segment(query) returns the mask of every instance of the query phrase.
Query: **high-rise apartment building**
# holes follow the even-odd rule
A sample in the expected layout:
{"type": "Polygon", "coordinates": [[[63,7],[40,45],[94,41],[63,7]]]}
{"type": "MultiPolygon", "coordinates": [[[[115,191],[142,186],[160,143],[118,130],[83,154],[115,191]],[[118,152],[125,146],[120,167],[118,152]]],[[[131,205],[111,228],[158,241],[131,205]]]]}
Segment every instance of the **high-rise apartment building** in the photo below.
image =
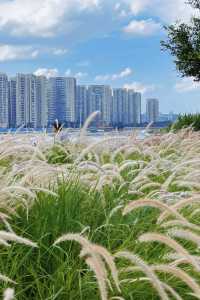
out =
{"type": "Polygon", "coordinates": [[[112,112],[112,122],[113,126],[124,126],[124,124],[128,124],[128,94],[126,89],[120,88],[115,88],[114,90],[113,88],[113,93],[112,112]]]}
{"type": "Polygon", "coordinates": [[[94,123],[94,124],[98,126],[100,125],[109,126],[111,123],[111,115],[112,95],[112,90],[110,86],[102,85],[90,85],[88,88],[88,94],[89,114],[90,114],[95,111],[100,111],[101,115],[102,116],[97,117],[94,123]]]}
{"type": "Polygon", "coordinates": [[[76,92],[76,122],[78,127],[80,127],[83,125],[89,114],[88,112],[89,110],[88,101],[87,93],[88,95],[87,87],[82,85],[77,85],[76,92]]]}
{"type": "Polygon", "coordinates": [[[58,122],[70,124],[75,123],[76,119],[75,113],[76,107],[76,78],[56,77],[54,78],[50,78],[48,82],[47,94],[48,102],[48,120],[51,125],[57,118],[60,121],[58,122]]]}
{"type": "Polygon", "coordinates": [[[150,98],[152,99],[147,99],[146,104],[146,109],[147,121],[150,122],[157,122],[159,119],[159,101],[158,99],[150,98]]]}
{"type": "Polygon", "coordinates": [[[36,128],[37,126],[37,107],[36,86],[36,76],[35,76],[31,74],[24,75],[26,74],[17,74],[16,79],[16,125],[19,126],[23,125],[27,127],[31,127],[36,128]]]}
{"type": "Polygon", "coordinates": [[[8,78],[6,74],[2,73],[0,73],[0,126],[1,128],[5,128],[8,127],[9,123],[8,112],[8,78]]]}
{"type": "Polygon", "coordinates": [[[138,93],[133,90],[129,90],[128,93],[128,104],[129,110],[128,117],[128,122],[129,126],[136,126],[141,123],[141,93],[138,93]]]}
{"type": "Polygon", "coordinates": [[[36,103],[37,121],[37,128],[43,128],[47,126],[48,120],[48,107],[47,88],[47,80],[45,76],[40,76],[36,77],[36,99],[37,99],[36,103]]]}
{"type": "Polygon", "coordinates": [[[121,88],[117,88],[119,89],[113,89],[113,94],[112,115],[112,122],[113,126],[135,126],[141,123],[141,94],[137,93],[133,90],[129,90],[121,88]]]}
{"type": "Polygon", "coordinates": [[[9,82],[8,83],[8,96],[9,104],[8,102],[9,119],[9,127],[11,128],[15,128],[16,126],[16,78],[10,78],[9,82]]]}
{"type": "MultiPolygon", "coordinates": [[[[18,74],[9,80],[6,74],[0,73],[0,127],[15,127],[24,126],[34,128],[42,128],[52,124],[57,118],[59,122],[69,126],[74,126],[81,127],[89,115],[96,111],[100,111],[100,115],[93,121],[93,126],[117,126],[121,127],[130,126],[136,126],[141,123],[141,94],[134,91],[123,88],[116,88],[112,89],[109,85],[92,85],[88,86],[80,85],[76,85],[76,79],[69,77],[55,77],[47,79],[45,76],[36,76],[32,74],[18,74]]],[[[157,120],[159,112],[159,107],[158,100],[154,99],[148,99],[147,104],[148,120],[157,120]]]]}

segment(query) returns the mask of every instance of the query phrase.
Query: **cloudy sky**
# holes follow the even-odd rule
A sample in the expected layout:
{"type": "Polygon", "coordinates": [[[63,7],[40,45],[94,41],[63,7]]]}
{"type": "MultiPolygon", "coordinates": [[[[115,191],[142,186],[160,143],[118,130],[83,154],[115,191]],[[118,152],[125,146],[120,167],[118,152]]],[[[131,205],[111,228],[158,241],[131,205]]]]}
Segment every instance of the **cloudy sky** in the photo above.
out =
{"type": "Polygon", "coordinates": [[[177,112],[200,111],[200,84],[194,83],[190,78],[182,79],[177,74],[173,60],[169,54],[161,52],[160,45],[160,40],[165,39],[164,24],[169,24],[178,20],[189,22],[191,17],[195,12],[182,0],[41,0],[0,0],[0,72],[7,72],[10,77],[17,72],[44,74],[50,76],[61,75],[76,76],[80,84],[110,84],[114,87],[131,87],[143,93],[143,103],[147,97],[156,97],[160,99],[162,113],[172,111],[177,112]]]}

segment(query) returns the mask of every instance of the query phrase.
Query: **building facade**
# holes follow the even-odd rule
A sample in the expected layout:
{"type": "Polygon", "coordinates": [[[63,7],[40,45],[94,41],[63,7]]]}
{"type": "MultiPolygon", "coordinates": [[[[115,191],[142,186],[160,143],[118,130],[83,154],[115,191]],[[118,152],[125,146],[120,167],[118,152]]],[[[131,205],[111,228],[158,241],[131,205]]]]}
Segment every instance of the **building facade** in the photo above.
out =
{"type": "Polygon", "coordinates": [[[88,98],[88,91],[86,86],[81,85],[77,85],[76,90],[76,123],[77,127],[79,127],[83,126],[84,123],[89,115],[89,111],[88,98]]]}
{"type": "Polygon", "coordinates": [[[128,107],[128,93],[126,89],[120,88],[115,88],[114,90],[113,88],[113,93],[112,112],[112,125],[115,127],[121,127],[128,123],[128,112],[129,114],[128,107]]]}
{"type": "Polygon", "coordinates": [[[96,126],[110,126],[111,124],[112,101],[112,90],[110,86],[104,85],[90,85],[88,88],[88,113],[90,114],[96,111],[100,111],[101,115],[96,117],[96,121],[95,119],[94,124],[96,126]]]}
{"type": "Polygon", "coordinates": [[[9,118],[9,127],[11,128],[15,128],[16,126],[16,78],[10,78],[9,82],[8,83],[8,96],[9,104],[8,102],[9,118]]]}
{"type": "Polygon", "coordinates": [[[129,109],[128,118],[128,122],[129,126],[136,126],[140,124],[141,122],[141,93],[138,93],[133,90],[129,90],[128,93],[128,111],[129,109]]]}
{"type": "Polygon", "coordinates": [[[159,118],[159,100],[154,98],[150,98],[152,99],[147,99],[146,102],[146,108],[147,122],[151,123],[152,122],[158,122],[159,118]]]}
{"type": "Polygon", "coordinates": [[[37,128],[43,128],[47,126],[48,122],[48,108],[47,89],[47,81],[46,77],[42,76],[38,76],[37,78],[36,76],[36,113],[37,119],[36,124],[37,122],[37,128]]]}
{"type": "Polygon", "coordinates": [[[36,80],[36,76],[35,76],[31,74],[17,74],[16,79],[16,123],[17,127],[22,126],[28,127],[37,128],[37,102],[36,85],[37,87],[36,80]]]}
{"type": "Polygon", "coordinates": [[[48,114],[48,121],[51,125],[57,118],[60,123],[71,125],[75,123],[76,119],[76,78],[56,77],[55,78],[51,78],[48,80],[47,87],[47,92],[48,114]]]}
{"type": "Polygon", "coordinates": [[[9,104],[8,97],[8,78],[6,74],[2,73],[0,73],[0,127],[3,128],[7,128],[9,125],[8,107],[8,102],[9,104]]]}

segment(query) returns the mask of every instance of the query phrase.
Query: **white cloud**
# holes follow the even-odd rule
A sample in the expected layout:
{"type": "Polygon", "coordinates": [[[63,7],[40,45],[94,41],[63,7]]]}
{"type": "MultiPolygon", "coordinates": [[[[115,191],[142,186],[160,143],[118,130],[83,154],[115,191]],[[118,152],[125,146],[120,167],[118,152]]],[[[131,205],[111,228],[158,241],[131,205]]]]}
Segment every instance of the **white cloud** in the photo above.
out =
{"type": "Polygon", "coordinates": [[[122,0],[124,3],[129,5],[129,9],[130,9],[133,15],[137,15],[141,13],[146,12],[150,15],[158,17],[164,22],[170,23],[176,21],[177,19],[186,21],[187,22],[189,21],[191,17],[194,12],[194,9],[189,5],[188,5],[186,0],[122,0]]]}
{"type": "Polygon", "coordinates": [[[73,73],[71,69],[67,69],[65,73],[65,76],[70,77],[74,77],[78,79],[81,79],[88,76],[88,73],[84,72],[79,72],[73,73]]]}
{"type": "Polygon", "coordinates": [[[128,67],[126,68],[120,72],[118,73],[112,74],[98,75],[95,77],[95,81],[107,81],[111,80],[112,81],[125,78],[129,76],[133,73],[133,70],[130,68],[128,67]]]}
{"type": "Polygon", "coordinates": [[[180,93],[189,92],[193,91],[200,90],[200,84],[199,82],[195,82],[193,78],[183,78],[183,79],[176,83],[175,86],[175,90],[180,93]]]}
{"type": "Polygon", "coordinates": [[[131,82],[133,83],[126,84],[125,83],[124,88],[134,90],[143,94],[146,94],[148,92],[153,92],[155,89],[155,85],[144,84],[140,82],[131,82]]]}
{"type": "Polygon", "coordinates": [[[133,14],[136,15],[138,14],[146,8],[150,2],[149,0],[132,0],[134,1],[130,1],[130,8],[133,14]]]}
{"type": "Polygon", "coordinates": [[[52,53],[57,56],[66,55],[64,54],[68,53],[68,50],[67,49],[63,49],[55,48],[57,49],[53,49],[52,53]]]}
{"type": "Polygon", "coordinates": [[[66,49],[50,48],[35,48],[34,46],[20,45],[0,44],[0,61],[8,61],[12,60],[14,61],[19,60],[30,59],[34,59],[41,55],[47,54],[52,55],[63,55],[68,52],[66,49]]]}
{"type": "Polygon", "coordinates": [[[0,60],[1,62],[13,60],[14,60],[33,59],[39,56],[39,50],[32,48],[34,47],[28,46],[24,46],[6,45],[8,44],[2,45],[0,43],[0,60]]]}
{"type": "Polygon", "coordinates": [[[123,29],[125,33],[129,34],[133,36],[149,36],[154,34],[160,31],[162,27],[160,23],[158,23],[151,19],[146,19],[148,20],[138,20],[140,21],[134,20],[132,21],[123,29]]]}
{"type": "Polygon", "coordinates": [[[68,20],[66,28],[65,26],[65,31],[70,30],[71,25],[72,21],[72,17],[80,12],[94,8],[98,7],[99,3],[99,0],[33,0],[3,0],[0,4],[0,29],[8,29],[12,34],[17,35],[26,35],[41,36],[46,37],[51,36],[57,32],[62,25],[65,17],[68,20]]]}
{"type": "Polygon", "coordinates": [[[34,75],[39,76],[46,76],[48,78],[55,77],[59,75],[58,69],[54,68],[56,69],[38,68],[40,69],[37,69],[34,73],[34,75]]]}

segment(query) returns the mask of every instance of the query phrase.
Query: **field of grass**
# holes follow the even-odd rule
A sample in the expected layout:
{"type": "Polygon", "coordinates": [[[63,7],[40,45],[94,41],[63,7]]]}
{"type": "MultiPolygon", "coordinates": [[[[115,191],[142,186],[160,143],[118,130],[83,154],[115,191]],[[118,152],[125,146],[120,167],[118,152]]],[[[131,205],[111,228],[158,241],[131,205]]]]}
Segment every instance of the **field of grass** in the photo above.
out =
{"type": "Polygon", "coordinates": [[[61,142],[56,138],[54,144],[47,143],[45,134],[34,134],[37,145],[31,145],[31,135],[7,134],[0,140],[0,227],[0,297],[6,300],[16,299],[21,300],[80,300],[119,300],[200,299],[200,146],[200,133],[188,130],[152,136],[140,141],[134,133],[129,137],[108,137],[94,143],[85,135],[83,129],[79,143],[61,142]]]}

